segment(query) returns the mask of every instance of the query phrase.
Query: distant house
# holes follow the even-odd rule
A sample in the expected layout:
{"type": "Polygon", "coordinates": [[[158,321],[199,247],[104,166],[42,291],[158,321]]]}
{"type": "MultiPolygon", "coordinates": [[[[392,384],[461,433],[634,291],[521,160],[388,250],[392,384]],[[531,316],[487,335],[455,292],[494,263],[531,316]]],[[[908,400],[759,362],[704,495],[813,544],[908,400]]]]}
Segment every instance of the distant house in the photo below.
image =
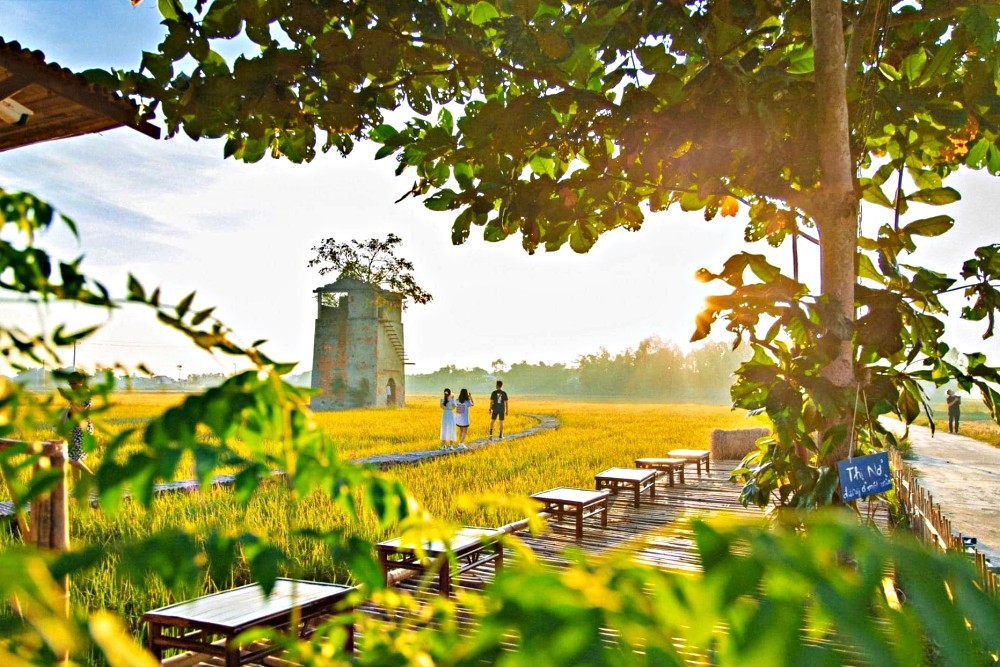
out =
{"type": "Polygon", "coordinates": [[[316,289],[318,311],[315,326],[312,377],[311,387],[320,391],[311,401],[313,410],[329,410],[376,405],[399,406],[405,404],[405,355],[403,343],[402,307],[403,295],[387,291],[354,278],[342,277],[335,282],[316,289]]]}

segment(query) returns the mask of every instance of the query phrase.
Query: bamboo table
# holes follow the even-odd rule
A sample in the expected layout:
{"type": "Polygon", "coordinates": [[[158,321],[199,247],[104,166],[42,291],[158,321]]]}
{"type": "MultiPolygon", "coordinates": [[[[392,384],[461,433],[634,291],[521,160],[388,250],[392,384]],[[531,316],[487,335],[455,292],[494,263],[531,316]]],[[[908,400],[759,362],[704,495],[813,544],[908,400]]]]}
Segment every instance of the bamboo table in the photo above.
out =
{"type": "Polygon", "coordinates": [[[450,542],[450,551],[454,556],[458,566],[453,573],[447,545],[441,541],[426,542],[423,546],[423,558],[419,557],[415,545],[402,543],[402,538],[396,538],[376,544],[384,579],[388,587],[390,569],[399,568],[423,572],[438,568],[439,593],[447,597],[451,590],[452,577],[481,566],[490,562],[494,563],[495,572],[499,572],[503,565],[503,547],[499,539],[503,534],[503,530],[469,527],[465,527],[456,532],[450,542]]]}
{"type": "Polygon", "coordinates": [[[616,495],[621,488],[632,488],[634,495],[634,505],[637,509],[640,505],[640,494],[649,489],[651,500],[655,500],[655,482],[657,474],[656,470],[632,468],[610,468],[595,475],[596,490],[608,489],[616,495]]]}
{"type": "MultiPolygon", "coordinates": [[[[145,613],[143,619],[149,626],[148,649],[162,662],[163,650],[172,648],[223,658],[227,667],[235,667],[258,661],[263,657],[281,650],[280,646],[256,643],[241,648],[234,640],[239,634],[253,627],[288,628],[294,616],[299,625],[299,635],[305,637],[312,633],[309,622],[335,611],[335,606],[358,589],[343,585],[278,578],[269,597],[258,584],[252,584],[164,607],[145,613]]],[[[353,653],[354,629],[353,622],[347,624],[346,650],[353,653]]]]}
{"type": "Polygon", "coordinates": [[[600,514],[602,528],[607,528],[608,502],[608,493],[604,491],[595,491],[563,487],[558,487],[530,496],[543,504],[543,511],[555,514],[558,521],[568,514],[575,518],[576,539],[581,541],[583,533],[583,519],[600,514]]]}
{"type": "Polygon", "coordinates": [[[676,449],[668,452],[668,457],[675,458],[682,458],[691,463],[696,464],[698,476],[701,477],[702,472],[701,467],[704,462],[705,472],[710,472],[710,451],[706,450],[684,449],[676,449]]]}
{"type": "Polygon", "coordinates": [[[668,458],[646,457],[644,458],[638,458],[634,461],[636,468],[643,469],[653,469],[657,471],[667,473],[670,487],[674,487],[674,472],[676,471],[679,475],[679,483],[685,484],[684,467],[687,461],[682,458],[668,458]]]}

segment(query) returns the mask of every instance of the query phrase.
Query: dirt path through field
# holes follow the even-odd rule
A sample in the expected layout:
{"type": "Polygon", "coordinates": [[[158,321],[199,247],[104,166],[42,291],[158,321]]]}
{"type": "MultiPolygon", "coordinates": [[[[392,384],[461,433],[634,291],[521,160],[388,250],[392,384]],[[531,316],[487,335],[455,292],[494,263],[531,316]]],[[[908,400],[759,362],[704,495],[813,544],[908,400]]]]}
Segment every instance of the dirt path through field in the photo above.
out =
{"type": "Polygon", "coordinates": [[[353,463],[374,465],[378,467],[414,463],[439,457],[465,453],[489,446],[497,442],[513,440],[531,436],[546,430],[558,428],[558,420],[552,415],[524,415],[532,418],[537,421],[536,425],[520,432],[505,434],[503,440],[484,438],[467,442],[467,448],[463,450],[454,449],[446,450],[439,448],[398,453],[378,455],[351,460],[353,463]]]}
{"type": "MultiPolygon", "coordinates": [[[[952,528],[966,536],[973,536],[978,539],[980,551],[986,554],[994,567],[1000,565],[1000,449],[965,436],[938,431],[932,436],[928,427],[910,426],[910,438],[915,458],[908,461],[918,473],[920,483],[932,496],[952,522],[952,528]]],[[[903,433],[902,423],[887,420],[885,424],[895,432],[903,433]]]]}

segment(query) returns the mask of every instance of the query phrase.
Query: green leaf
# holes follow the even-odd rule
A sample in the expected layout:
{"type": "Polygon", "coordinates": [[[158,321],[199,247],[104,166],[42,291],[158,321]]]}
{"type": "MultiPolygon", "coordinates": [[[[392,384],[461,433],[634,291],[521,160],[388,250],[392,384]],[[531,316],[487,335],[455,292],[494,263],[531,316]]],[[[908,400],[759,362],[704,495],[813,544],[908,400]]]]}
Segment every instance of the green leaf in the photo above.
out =
{"type": "Polygon", "coordinates": [[[128,296],[129,300],[145,302],[146,298],[144,290],[141,284],[137,278],[130,273],[128,276],[128,285],[127,287],[129,295],[128,296]]]}
{"type": "Polygon", "coordinates": [[[885,285],[886,279],[875,267],[869,256],[864,254],[859,254],[858,277],[871,280],[885,285]]]}
{"type": "Polygon", "coordinates": [[[276,547],[268,545],[255,550],[250,562],[250,572],[252,577],[268,595],[273,589],[274,584],[280,573],[280,565],[283,559],[283,553],[276,547]]]}
{"type": "Polygon", "coordinates": [[[175,308],[178,320],[183,318],[189,310],[196,293],[192,292],[183,298],[175,308]]]}
{"type": "Polygon", "coordinates": [[[924,189],[906,196],[907,201],[938,205],[943,205],[953,203],[961,199],[960,193],[956,190],[950,187],[942,187],[944,188],[924,189]]]}
{"type": "Polygon", "coordinates": [[[452,169],[456,180],[462,189],[465,190],[471,189],[473,185],[474,174],[472,166],[466,162],[457,162],[452,169]]]}
{"type": "Polygon", "coordinates": [[[901,64],[901,72],[906,79],[911,83],[916,82],[921,76],[927,63],[927,55],[923,48],[918,47],[916,51],[904,58],[901,64]]]}
{"type": "Polygon", "coordinates": [[[468,239],[470,232],[473,216],[473,211],[469,208],[465,208],[456,218],[452,228],[452,243],[455,245],[460,245],[468,239]]]}
{"type": "Polygon", "coordinates": [[[195,327],[203,323],[207,318],[211,316],[215,309],[214,307],[210,307],[196,313],[191,322],[191,326],[195,327]]]}
{"type": "Polygon", "coordinates": [[[789,54],[786,70],[789,74],[809,74],[815,71],[813,46],[802,46],[792,50],[789,54]]]}
{"type": "Polygon", "coordinates": [[[484,1],[475,4],[470,13],[470,21],[476,25],[482,25],[494,19],[499,18],[499,14],[493,5],[484,1]]]}
{"type": "Polygon", "coordinates": [[[370,138],[377,143],[385,143],[388,139],[398,137],[399,133],[394,126],[387,124],[381,124],[373,129],[369,134],[370,138]]]}
{"type": "Polygon", "coordinates": [[[954,220],[951,216],[945,215],[939,215],[930,218],[926,218],[914,221],[905,225],[902,231],[912,235],[931,237],[938,236],[950,230],[954,225],[954,220]]]}
{"type": "Polygon", "coordinates": [[[879,60],[879,71],[891,81],[898,81],[901,77],[900,72],[890,64],[884,60],[879,60]]]}
{"type": "Polygon", "coordinates": [[[214,0],[202,22],[207,31],[213,36],[227,39],[232,38],[240,33],[243,22],[235,0],[214,0]]]}
{"type": "Polygon", "coordinates": [[[180,0],[158,0],[158,7],[159,11],[166,21],[177,21],[183,12],[183,7],[180,0]]]}
{"type": "Polygon", "coordinates": [[[425,207],[433,211],[443,211],[456,208],[456,200],[458,196],[455,192],[449,189],[442,189],[426,199],[424,203],[425,207]]]}
{"type": "Polygon", "coordinates": [[[888,209],[894,209],[893,203],[885,194],[879,186],[870,179],[861,179],[862,193],[863,200],[872,203],[882,206],[888,209]]]}

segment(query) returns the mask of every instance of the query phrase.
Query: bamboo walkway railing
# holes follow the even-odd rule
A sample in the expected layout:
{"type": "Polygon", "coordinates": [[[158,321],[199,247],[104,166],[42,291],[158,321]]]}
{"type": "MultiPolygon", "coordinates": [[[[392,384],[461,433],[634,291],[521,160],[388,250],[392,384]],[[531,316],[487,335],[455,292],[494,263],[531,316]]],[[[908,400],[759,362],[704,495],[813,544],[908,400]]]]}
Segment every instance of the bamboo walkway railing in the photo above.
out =
{"type": "MultiPolygon", "coordinates": [[[[948,517],[944,515],[939,504],[935,504],[932,495],[920,486],[911,466],[903,461],[898,451],[894,450],[890,453],[894,487],[902,507],[908,518],[911,532],[924,542],[934,546],[943,551],[951,551],[966,552],[962,534],[954,531],[948,517]]],[[[984,589],[997,596],[1000,591],[1000,579],[987,565],[985,555],[976,550],[972,555],[984,589]]]]}

